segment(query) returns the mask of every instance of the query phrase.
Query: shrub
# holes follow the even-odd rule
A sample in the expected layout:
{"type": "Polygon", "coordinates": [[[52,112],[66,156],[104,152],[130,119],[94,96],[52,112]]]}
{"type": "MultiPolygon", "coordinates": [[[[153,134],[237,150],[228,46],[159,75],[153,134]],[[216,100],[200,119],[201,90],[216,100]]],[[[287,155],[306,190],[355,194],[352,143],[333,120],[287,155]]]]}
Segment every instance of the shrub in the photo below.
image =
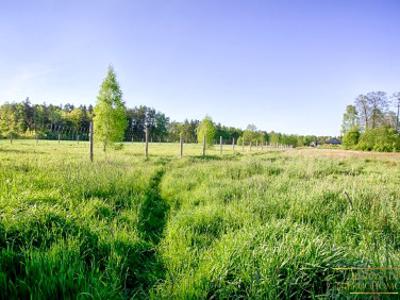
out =
{"type": "Polygon", "coordinates": [[[354,128],[344,134],[343,139],[343,145],[345,149],[350,149],[356,146],[358,143],[360,137],[360,133],[358,128],[354,128]]]}
{"type": "Polygon", "coordinates": [[[374,150],[374,151],[389,152],[396,151],[400,150],[400,137],[398,133],[392,128],[388,127],[381,127],[367,130],[366,132],[361,135],[357,148],[361,150],[365,150],[369,151],[374,150]]]}

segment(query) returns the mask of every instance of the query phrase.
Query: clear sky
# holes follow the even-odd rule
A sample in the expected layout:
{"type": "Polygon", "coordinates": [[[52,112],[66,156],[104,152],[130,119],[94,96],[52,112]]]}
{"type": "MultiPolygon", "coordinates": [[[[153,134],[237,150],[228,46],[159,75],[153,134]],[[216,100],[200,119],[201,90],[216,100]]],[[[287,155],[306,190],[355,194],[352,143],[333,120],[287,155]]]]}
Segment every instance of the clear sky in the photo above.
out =
{"type": "Polygon", "coordinates": [[[179,122],[187,118],[201,118],[208,114],[216,121],[227,125],[243,127],[252,122],[260,129],[303,134],[338,134],[345,105],[351,103],[358,94],[380,89],[392,93],[400,90],[400,0],[354,0],[259,0],[158,0],[126,1],[118,0],[100,1],[0,0],[0,102],[24,100],[28,95],[33,103],[54,103],[94,104],[99,87],[109,64],[113,64],[118,76],[127,106],[144,105],[154,107],[179,122]]]}

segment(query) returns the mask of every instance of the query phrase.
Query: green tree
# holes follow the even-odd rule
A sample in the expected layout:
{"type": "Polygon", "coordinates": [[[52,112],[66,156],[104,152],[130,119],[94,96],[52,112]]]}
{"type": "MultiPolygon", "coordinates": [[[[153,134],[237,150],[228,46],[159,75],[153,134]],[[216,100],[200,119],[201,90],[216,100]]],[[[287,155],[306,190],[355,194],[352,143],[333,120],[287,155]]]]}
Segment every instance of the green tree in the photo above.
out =
{"type": "Polygon", "coordinates": [[[194,142],[197,140],[196,131],[197,126],[198,128],[199,122],[196,120],[192,120],[188,121],[187,118],[181,125],[181,129],[180,133],[182,133],[184,141],[190,143],[194,142]]]}
{"type": "Polygon", "coordinates": [[[396,151],[400,150],[400,137],[397,133],[395,129],[388,127],[381,127],[370,129],[363,133],[360,138],[359,142],[357,146],[358,149],[363,150],[372,151],[370,150],[387,152],[396,151]]]}
{"type": "Polygon", "coordinates": [[[0,107],[0,135],[4,136],[5,137],[14,137],[18,132],[18,123],[15,110],[12,104],[6,103],[0,107]]]}
{"type": "Polygon", "coordinates": [[[342,142],[345,149],[350,149],[356,146],[358,143],[360,136],[360,132],[358,127],[354,126],[354,127],[347,131],[346,132],[343,137],[342,142]]]}
{"type": "Polygon", "coordinates": [[[281,134],[277,133],[276,133],[272,131],[270,134],[270,144],[275,146],[279,144],[280,144],[281,140],[281,134]]]}
{"type": "Polygon", "coordinates": [[[366,130],[370,127],[370,122],[371,108],[368,99],[366,95],[361,94],[356,98],[355,103],[355,105],[360,117],[362,129],[365,131],[366,130]]]}
{"type": "Polygon", "coordinates": [[[113,69],[110,65],[108,69],[107,75],[101,85],[96,105],[94,109],[94,123],[95,139],[103,144],[103,150],[106,151],[106,147],[111,143],[117,142],[123,140],[124,134],[127,124],[126,108],[122,99],[122,92],[113,69]]]}
{"type": "Polygon", "coordinates": [[[214,124],[212,120],[209,116],[206,116],[201,122],[198,127],[197,132],[197,138],[199,143],[203,143],[203,137],[205,137],[207,145],[212,146],[216,131],[214,124]]]}
{"type": "Polygon", "coordinates": [[[255,143],[258,139],[259,135],[258,135],[256,126],[252,124],[249,124],[245,130],[243,132],[242,138],[244,143],[250,144],[250,142],[254,145],[255,143]]]}
{"type": "Polygon", "coordinates": [[[46,108],[45,104],[36,104],[34,105],[33,106],[33,122],[35,134],[39,135],[43,135],[45,130],[47,118],[46,117],[46,108]]]}
{"type": "Polygon", "coordinates": [[[82,120],[83,118],[83,113],[81,109],[79,108],[74,108],[72,111],[68,112],[64,112],[64,119],[67,123],[70,126],[76,131],[78,131],[80,129],[82,120]]]}
{"type": "Polygon", "coordinates": [[[396,127],[395,127],[398,132],[400,131],[400,92],[396,92],[398,93],[394,93],[392,97],[392,100],[396,110],[396,127]]]}
{"type": "Polygon", "coordinates": [[[297,136],[297,143],[296,141],[297,147],[303,147],[305,145],[304,136],[297,136]]]}
{"type": "Polygon", "coordinates": [[[180,134],[182,133],[182,127],[183,127],[181,123],[174,121],[168,124],[168,135],[169,141],[177,142],[180,138],[180,134]]]}
{"type": "Polygon", "coordinates": [[[383,125],[383,123],[384,115],[387,109],[388,105],[388,101],[386,93],[382,91],[379,91],[375,92],[369,92],[367,95],[367,99],[369,104],[371,108],[371,114],[370,118],[371,122],[371,128],[376,128],[382,125],[383,125]]]}
{"type": "Polygon", "coordinates": [[[355,106],[353,105],[347,105],[345,113],[343,114],[342,129],[341,127],[342,134],[346,134],[346,133],[354,128],[359,126],[359,122],[358,113],[355,106]]]}

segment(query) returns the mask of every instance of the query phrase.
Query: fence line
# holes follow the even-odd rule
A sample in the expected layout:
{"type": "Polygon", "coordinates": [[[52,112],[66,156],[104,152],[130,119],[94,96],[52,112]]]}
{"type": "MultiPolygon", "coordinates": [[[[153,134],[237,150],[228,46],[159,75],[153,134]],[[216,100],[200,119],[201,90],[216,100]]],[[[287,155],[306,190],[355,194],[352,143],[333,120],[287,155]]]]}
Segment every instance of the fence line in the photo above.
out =
{"type": "MultiPolygon", "coordinates": [[[[81,132],[76,132],[74,138],[69,139],[66,141],[71,141],[76,140],[77,144],[81,141],[87,139],[89,147],[89,159],[92,163],[94,160],[94,144],[95,134],[93,126],[93,122],[90,122],[88,130],[86,135],[82,134],[87,132],[85,130],[81,132]]],[[[264,143],[260,143],[256,141],[254,146],[251,140],[247,145],[248,152],[252,152],[254,147],[256,151],[260,151],[271,149],[283,149],[292,148],[291,146],[278,144],[269,144],[266,142],[264,148],[264,143]]],[[[202,143],[198,143],[202,146],[201,149],[201,154],[204,158],[206,155],[207,149],[213,151],[218,151],[221,156],[224,154],[224,141],[222,136],[219,137],[219,150],[217,144],[212,148],[207,148],[207,140],[205,135],[203,135],[202,143]]],[[[154,144],[162,141],[154,141],[149,138],[149,130],[145,129],[144,134],[144,139],[142,140],[144,147],[144,155],[147,159],[149,158],[150,150],[149,144],[154,144]]],[[[177,150],[177,154],[182,159],[184,155],[184,147],[185,141],[182,134],[180,134],[179,141],[177,150]]],[[[50,138],[47,140],[55,140],[60,144],[63,137],[62,133],[60,132],[55,135],[51,135],[56,138],[50,138]]],[[[236,153],[236,142],[235,138],[232,138],[232,153],[236,153]]],[[[39,144],[40,136],[39,134],[34,134],[34,139],[37,146],[39,144]]],[[[242,150],[241,152],[245,152],[245,143],[241,142],[242,150]]],[[[13,135],[9,137],[11,145],[15,139],[13,135]]],[[[71,132],[68,128],[66,132],[71,132]]],[[[131,139],[133,141],[133,134],[131,139]]],[[[214,156],[216,153],[214,152],[214,156]]]]}
{"type": "Polygon", "coordinates": [[[183,156],[183,141],[182,132],[180,135],[180,158],[184,157],[183,156]]]}
{"type": "Polygon", "coordinates": [[[93,122],[90,122],[90,126],[89,131],[90,135],[89,136],[89,151],[90,161],[93,162],[94,150],[94,137],[93,122]]]}

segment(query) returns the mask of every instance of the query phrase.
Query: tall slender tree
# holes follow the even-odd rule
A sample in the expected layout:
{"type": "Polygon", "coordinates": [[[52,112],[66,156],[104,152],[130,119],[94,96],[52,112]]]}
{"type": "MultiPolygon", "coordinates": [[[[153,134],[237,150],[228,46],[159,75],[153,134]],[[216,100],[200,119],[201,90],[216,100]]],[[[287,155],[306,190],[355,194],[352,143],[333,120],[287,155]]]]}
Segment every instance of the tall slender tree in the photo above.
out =
{"type": "Polygon", "coordinates": [[[15,110],[13,105],[8,103],[5,104],[0,107],[0,136],[9,137],[13,137],[16,135],[17,131],[17,119],[15,110]]]}
{"type": "Polygon", "coordinates": [[[371,92],[367,94],[367,100],[369,104],[371,113],[370,117],[371,123],[371,128],[376,128],[382,125],[384,121],[384,116],[387,111],[388,107],[388,101],[386,93],[382,91],[379,91],[375,92],[371,92]]]}
{"type": "Polygon", "coordinates": [[[103,150],[106,151],[106,149],[109,144],[123,140],[125,130],[127,126],[127,120],[125,104],[122,99],[122,93],[113,68],[110,65],[105,78],[101,85],[96,105],[94,109],[94,127],[95,139],[103,144],[103,150]]]}
{"type": "Polygon", "coordinates": [[[342,129],[341,128],[342,134],[344,134],[353,129],[356,127],[359,127],[359,124],[358,113],[355,106],[353,105],[347,105],[345,113],[343,114],[342,129]]]}
{"type": "Polygon", "coordinates": [[[201,143],[203,142],[203,138],[205,137],[207,145],[212,147],[214,139],[214,138],[216,131],[214,124],[212,120],[209,116],[206,116],[199,125],[197,131],[198,142],[201,143]]]}
{"type": "Polygon", "coordinates": [[[362,120],[362,124],[361,124],[364,130],[367,130],[369,127],[369,122],[370,122],[369,118],[371,113],[371,109],[369,104],[368,99],[366,95],[361,94],[356,98],[355,103],[356,108],[359,113],[360,119],[362,120]]]}
{"type": "Polygon", "coordinates": [[[399,92],[392,94],[392,100],[394,105],[397,112],[396,113],[396,130],[399,131],[400,131],[400,121],[399,116],[400,118],[400,92],[399,92]]]}

